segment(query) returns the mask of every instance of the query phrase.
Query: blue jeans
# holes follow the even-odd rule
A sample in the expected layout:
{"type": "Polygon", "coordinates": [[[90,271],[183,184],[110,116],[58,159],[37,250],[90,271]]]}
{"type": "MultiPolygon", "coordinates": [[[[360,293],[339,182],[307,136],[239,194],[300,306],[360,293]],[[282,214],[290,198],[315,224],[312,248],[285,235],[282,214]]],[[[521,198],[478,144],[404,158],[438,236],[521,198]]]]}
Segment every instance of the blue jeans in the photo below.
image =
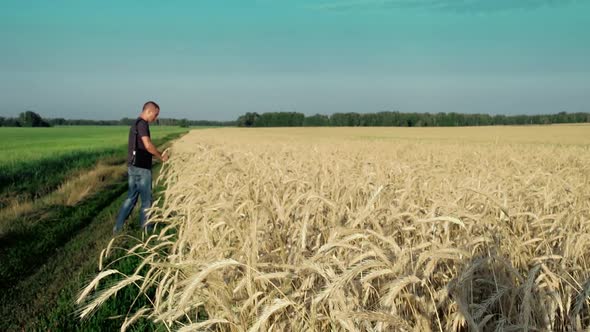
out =
{"type": "Polygon", "coordinates": [[[132,166],[128,166],[128,182],[129,188],[128,195],[121,208],[118,214],[115,226],[114,225],[113,233],[119,232],[122,228],[125,221],[131,213],[139,197],[141,198],[141,206],[139,223],[141,228],[150,231],[153,227],[150,225],[146,225],[146,210],[151,206],[152,200],[152,175],[151,170],[132,166]]]}

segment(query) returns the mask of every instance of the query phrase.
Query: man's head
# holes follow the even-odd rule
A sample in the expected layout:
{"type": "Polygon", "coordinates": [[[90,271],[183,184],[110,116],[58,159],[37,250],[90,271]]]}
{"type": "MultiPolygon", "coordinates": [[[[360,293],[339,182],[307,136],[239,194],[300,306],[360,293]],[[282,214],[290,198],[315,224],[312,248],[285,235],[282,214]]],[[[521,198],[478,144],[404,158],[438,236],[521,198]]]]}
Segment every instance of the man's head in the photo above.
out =
{"type": "Polygon", "coordinates": [[[149,101],[144,104],[140,117],[150,123],[155,121],[159,115],[160,109],[158,104],[152,101],[149,101]]]}

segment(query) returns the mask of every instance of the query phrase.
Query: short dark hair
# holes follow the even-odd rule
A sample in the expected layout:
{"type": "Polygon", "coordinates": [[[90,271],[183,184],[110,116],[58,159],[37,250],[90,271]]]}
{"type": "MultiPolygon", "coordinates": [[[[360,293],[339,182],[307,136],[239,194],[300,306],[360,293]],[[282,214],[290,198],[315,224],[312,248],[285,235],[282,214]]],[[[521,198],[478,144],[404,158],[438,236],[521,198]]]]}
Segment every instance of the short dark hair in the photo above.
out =
{"type": "Polygon", "coordinates": [[[150,101],[146,102],[143,106],[143,107],[142,111],[144,111],[149,107],[151,106],[156,108],[156,109],[160,110],[160,108],[158,104],[156,102],[152,101],[150,101]]]}

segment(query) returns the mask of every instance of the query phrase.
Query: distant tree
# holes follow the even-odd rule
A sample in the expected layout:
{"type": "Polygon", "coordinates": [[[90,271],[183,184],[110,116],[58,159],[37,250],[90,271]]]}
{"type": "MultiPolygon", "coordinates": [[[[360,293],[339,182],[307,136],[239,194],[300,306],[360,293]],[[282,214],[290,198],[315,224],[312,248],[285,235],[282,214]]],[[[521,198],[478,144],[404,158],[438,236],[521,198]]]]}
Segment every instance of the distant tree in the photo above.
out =
{"type": "Polygon", "coordinates": [[[2,126],[7,127],[21,127],[21,125],[17,119],[13,118],[5,118],[2,126]]]}
{"type": "Polygon", "coordinates": [[[285,127],[302,126],[306,116],[302,113],[292,112],[267,112],[258,116],[255,120],[252,126],[257,127],[285,127]]]}
{"type": "Polygon", "coordinates": [[[67,120],[63,118],[53,118],[55,119],[51,119],[45,120],[52,126],[56,126],[56,125],[60,126],[67,125],[67,120]]]}
{"type": "Polygon", "coordinates": [[[330,125],[333,126],[358,126],[360,123],[360,115],[356,113],[334,113],[330,118],[330,125]]]}
{"type": "Polygon", "coordinates": [[[260,116],[258,113],[254,112],[254,113],[249,112],[244,115],[239,117],[237,121],[237,125],[241,127],[253,127],[260,116]]]}
{"type": "Polygon", "coordinates": [[[23,127],[38,127],[38,125],[41,121],[41,117],[36,113],[31,111],[27,111],[19,114],[19,121],[23,127]]]}
{"type": "Polygon", "coordinates": [[[330,122],[329,117],[325,115],[316,114],[316,115],[305,117],[303,122],[303,126],[329,126],[330,122]]]}
{"type": "Polygon", "coordinates": [[[23,127],[48,127],[51,125],[45,121],[44,121],[40,115],[32,111],[28,111],[20,113],[18,121],[23,127]]]}
{"type": "Polygon", "coordinates": [[[120,125],[130,126],[131,125],[134,123],[135,119],[133,119],[125,117],[125,118],[120,119],[119,122],[120,125]]]}
{"type": "Polygon", "coordinates": [[[495,115],[493,119],[493,124],[496,125],[503,125],[507,124],[507,120],[505,115],[495,115]]]}
{"type": "Polygon", "coordinates": [[[291,126],[298,127],[303,126],[304,120],[305,120],[305,116],[303,113],[291,112],[289,116],[289,120],[288,125],[291,126]]]}
{"type": "Polygon", "coordinates": [[[200,120],[190,120],[189,122],[191,126],[237,126],[237,122],[235,121],[220,121],[200,120]]]}
{"type": "Polygon", "coordinates": [[[178,125],[181,127],[185,128],[189,127],[189,121],[186,119],[180,119],[182,120],[178,121],[178,125]]]}

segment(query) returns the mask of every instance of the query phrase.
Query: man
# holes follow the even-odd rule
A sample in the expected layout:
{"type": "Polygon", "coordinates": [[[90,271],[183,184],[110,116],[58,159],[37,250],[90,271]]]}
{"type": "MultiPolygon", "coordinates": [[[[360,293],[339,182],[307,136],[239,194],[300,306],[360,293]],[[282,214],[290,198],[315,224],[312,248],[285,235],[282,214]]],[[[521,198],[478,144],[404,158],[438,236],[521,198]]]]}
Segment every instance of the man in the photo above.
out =
{"type": "Polygon", "coordinates": [[[159,105],[152,101],[148,101],[144,105],[141,113],[130,129],[128,143],[128,181],[129,187],[128,196],[124,202],[118,214],[113,233],[118,233],[122,228],[126,219],[129,216],[139,197],[141,198],[140,221],[140,227],[144,230],[150,231],[154,226],[146,224],[146,210],[151,206],[152,200],[152,174],[151,170],[152,166],[152,155],[164,162],[168,160],[168,156],[159,152],[152,142],[150,134],[149,125],[157,119],[160,110],[159,105]]]}

